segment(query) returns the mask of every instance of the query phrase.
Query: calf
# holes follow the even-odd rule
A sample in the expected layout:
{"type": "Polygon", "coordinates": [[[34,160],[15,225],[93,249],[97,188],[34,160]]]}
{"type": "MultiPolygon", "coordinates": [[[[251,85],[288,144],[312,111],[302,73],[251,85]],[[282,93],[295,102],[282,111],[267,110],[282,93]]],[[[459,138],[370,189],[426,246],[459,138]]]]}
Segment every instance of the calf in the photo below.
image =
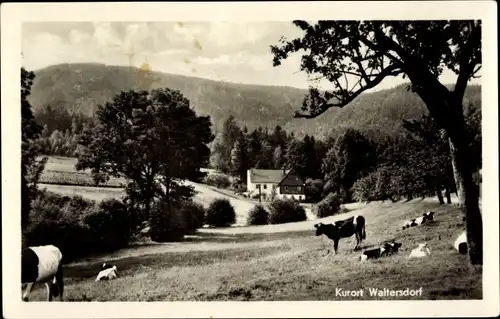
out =
{"type": "Polygon", "coordinates": [[[468,250],[467,239],[467,237],[466,230],[459,235],[454,244],[455,249],[461,254],[466,254],[468,250]]]}
{"type": "Polygon", "coordinates": [[[105,263],[103,263],[102,267],[101,265],[101,270],[98,274],[95,281],[107,280],[111,280],[117,278],[118,274],[117,271],[117,267],[114,265],[109,265],[105,263]]]}
{"type": "Polygon", "coordinates": [[[382,246],[382,247],[372,249],[364,251],[360,258],[361,261],[365,261],[369,259],[375,259],[380,257],[384,255],[385,251],[385,247],[382,246]]]}
{"type": "Polygon", "coordinates": [[[64,285],[63,281],[62,254],[58,248],[52,245],[48,245],[46,246],[41,246],[29,247],[22,250],[22,268],[21,272],[23,293],[22,297],[24,301],[28,301],[28,295],[32,290],[35,283],[45,283],[47,290],[47,301],[52,301],[52,297],[59,297],[61,302],[63,299],[64,285]]]}
{"type": "Polygon", "coordinates": [[[366,239],[365,224],[365,220],[363,216],[355,216],[344,220],[337,221],[331,224],[324,224],[320,223],[313,225],[316,229],[316,236],[326,235],[330,239],[334,241],[334,254],[337,254],[339,240],[342,238],[347,238],[356,235],[356,244],[353,250],[358,250],[363,239],[366,239]]]}
{"type": "Polygon", "coordinates": [[[422,243],[418,245],[418,247],[412,250],[408,258],[419,258],[427,256],[431,254],[431,251],[427,244],[428,243],[422,243]]]}

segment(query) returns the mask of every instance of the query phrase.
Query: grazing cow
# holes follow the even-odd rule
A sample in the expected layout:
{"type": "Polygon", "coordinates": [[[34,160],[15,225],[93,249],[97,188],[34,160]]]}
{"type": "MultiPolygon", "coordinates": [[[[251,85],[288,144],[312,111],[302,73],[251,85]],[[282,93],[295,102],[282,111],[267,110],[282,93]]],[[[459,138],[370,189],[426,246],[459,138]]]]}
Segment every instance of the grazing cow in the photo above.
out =
{"type": "Polygon", "coordinates": [[[375,259],[380,257],[384,255],[385,251],[385,247],[383,246],[381,247],[372,249],[364,251],[360,258],[361,261],[365,261],[369,259],[375,259]]]}
{"type": "Polygon", "coordinates": [[[316,236],[320,236],[324,234],[330,239],[334,241],[334,254],[337,254],[339,240],[342,238],[347,238],[356,235],[356,244],[353,250],[358,250],[363,239],[366,239],[365,224],[365,220],[363,216],[355,216],[347,219],[335,222],[331,224],[324,224],[320,223],[313,225],[316,229],[316,236]]]}
{"type": "Polygon", "coordinates": [[[411,227],[419,225],[416,223],[416,219],[412,219],[412,220],[405,221],[403,224],[402,228],[403,230],[411,227]]]}
{"type": "Polygon", "coordinates": [[[466,254],[468,250],[467,239],[467,237],[466,230],[459,235],[454,244],[455,249],[461,254],[466,254]]]}
{"type": "Polygon", "coordinates": [[[47,301],[52,301],[52,297],[59,297],[63,302],[64,285],[63,281],[62,254],[58,248],[52,245],[48,245],[46,246],[37,246],[25,248],[22,251],[22,268],[21,272],[23,293],[22,297],[24,301],[28,301],[28,295],[32,290],[35,283],[45,283],[47,290],[47,301]]]}
{"type": "Polygon", "coordinates": [[[118,274],[117,271],[117,267],[114,265],[109,265],[105,263],[103,263],[102,267],[101,265],[101,270],[97,276],[95,281],[107,280],[111,280],[117,278],[118,274]]]}
{"type": "Polygon", "coordinates": [[[412,250],[408,258],[418,258],[427,256],[431,254],[431,251],[427,244],[428,243],[422,243],[418,245],[418,247],[412,250]]]}
{"type": "Polygon", "coordinates": [[[401,243],[391,242],[385,242],[383,248],[384,246],[384,254],[386,255],[390,255],[396,253],[398,253],[399,249],[402,245],[401,243]]]}

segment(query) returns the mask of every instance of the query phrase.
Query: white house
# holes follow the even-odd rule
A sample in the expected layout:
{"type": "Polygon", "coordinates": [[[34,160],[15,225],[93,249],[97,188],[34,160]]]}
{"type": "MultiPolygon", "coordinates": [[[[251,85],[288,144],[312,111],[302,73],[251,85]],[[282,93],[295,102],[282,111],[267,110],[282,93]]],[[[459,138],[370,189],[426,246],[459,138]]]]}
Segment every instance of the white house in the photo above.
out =
{"type": "Polygon", "coordinates": [[[259,193],[259,187],[260,189],[260,193],[263,199],[271,199],[274,193],[275,198],[293,198],[300,201],[305,200],[305,185],[303,180],[291,170],[254,169],[247,170],[247,191],[252,197],[259,193]]]}

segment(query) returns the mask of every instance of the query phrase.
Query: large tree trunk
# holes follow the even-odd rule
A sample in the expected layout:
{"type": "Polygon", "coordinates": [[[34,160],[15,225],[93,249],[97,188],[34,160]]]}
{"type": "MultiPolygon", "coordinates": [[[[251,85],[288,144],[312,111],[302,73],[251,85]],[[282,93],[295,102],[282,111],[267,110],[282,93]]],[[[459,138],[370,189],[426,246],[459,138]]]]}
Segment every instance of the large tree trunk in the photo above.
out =
{"type": "Polygon", "coordinates": [[[450,149],[455,168],[458,173],[458,179],[456,183],[463,202],[462,209],[466,218],[467,238],[467,242],[469,250],[469,256],[471,264],[476,265],[482,265],[483,259],[483,242],[482,219],[481,212],[479,208],[479,188],[473,181],[473,170],[467,157],[467,144],[459,138],[450,139],[450,149]]]}
{"type": "Polygon", "coordinates": [[[468,159],[468,145],[469,137],[466,130],[463,113],[462,100],[463,96],[456,96],[440,83],[436,77],[424,69],[419,67],[418,61],[414,59],[413,63],[408,64],[409,76],[412,81],[413,88],[422,99],[426,105],[430,114],[442,128],[444,128],[449,139],[450,151],[459,201],[462,202],[462,209],[466,218],[466,228],[470,262],[474,265],[482,265],[483,259],[483,243],[482,220],[481,213],[479,207],[479,195],[478,188],[473,181],[473,173],[472,164],[468,159]]]}

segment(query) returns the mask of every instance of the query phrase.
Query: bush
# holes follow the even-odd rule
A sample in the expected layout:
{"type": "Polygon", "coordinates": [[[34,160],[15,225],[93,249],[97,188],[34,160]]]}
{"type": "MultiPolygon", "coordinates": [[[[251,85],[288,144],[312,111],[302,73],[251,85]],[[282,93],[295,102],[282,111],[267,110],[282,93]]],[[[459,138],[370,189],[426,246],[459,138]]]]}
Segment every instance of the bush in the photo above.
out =
{"type": "Polygon", "coordinates": [[[277,224],[295,222],[304,221],[308,219],[305,213],[305,209],[295,200],[279,199],[274,201],[270,205],[270,209],[269,222],[272,224],[277,224]]]}
{"type": "Polygon", "coordinates": [[[238,180],[235,180],[231,185],[230,190],[234,191],[236,193],[242,193],[246,191],[247,185],[242,182],[238,180]]]}
{"type": "Polygon", "coordinates": [[[309,202],[313,202],[314,203],[320,201],[323,192],[324,184],[323,180],[319,179],[307,179],[305,183],[305,195],[309,202]]]}
{"type": "Polygon", "coordinates": [[[179,204],[171,203],[169,204],[163,201],[159,201],[154,204],[151,210],[151,214],[149,223],[150,227],[150,235],[152,240],[159,242],[168,242],[181,240],[187,232],[187,225],[181,208],[179,204]]]}
{"type": "Polygon", "coordinates": [[[269,214],[262,205],[256,205],[250,210],[247,223],[249,225],[264,225],[268,224],[269,218],[269,214]]]}
{"type": "Polygon", "coordinates": [[[183,203],[182,209],[182,213],[185,219],[187,230],[186,228],[187,233],[191,234],[195,233],[197,229],[203,227],[205,215],[206,211],[203,205],[189,201],[183,203]]]}
{"type": "Polygon", "coordinates": [[[105,252],[124,247],[129,243],[133,230],[133,225],[130,221],[130,214],[124,204],[114,199],[101,202],[98,206],[95,202],[86,200],[79,196],[72,197],[59,195],[45,191],[39,192],[33,203],[30,218],[30,223],[27,228],[23,230],[23,236],[26,245],[33,246],[53,244],[58,247],[63,254],[65,261],[69,261],[73,259],[83,257],[90,254],[105,252]]]}
{"type": "Polygon", "coordinates": [[[128,244],[133,232],[135,226],[127,208],[125,204],[115,199],[110,199],[101,202],[98,207],[97,211],[84,217],[84,222],[89,228],[91,233],[91,237],[95,244],[96,250],[101,251],[109,251],[124,247],[128,244]]]}
{"type": "Polygon", "coordinates": [[[214,186],[218,188],[228,188],[231,184],[229,177],[225,175],[219,174],[208,174],[204,179],[204,183],[208,185],[214,186]]]}
{"type": "Polygon", "coordinates": [[[216,227],[226,227],[230,226],[236,222],[236,215],[233,207],[227,199],[215,199],[210,205],[206,212],[205,221],[208,225],[216,227]]]}
{"type": "Polygon", "coordinates": [[[341,200],[339,196],[333,193],[329,193],[320,203],[318,203],[316,214],[317,218],[321,218],[334,215],[339,213],[340,211],[341,204],[341,200]]]}

